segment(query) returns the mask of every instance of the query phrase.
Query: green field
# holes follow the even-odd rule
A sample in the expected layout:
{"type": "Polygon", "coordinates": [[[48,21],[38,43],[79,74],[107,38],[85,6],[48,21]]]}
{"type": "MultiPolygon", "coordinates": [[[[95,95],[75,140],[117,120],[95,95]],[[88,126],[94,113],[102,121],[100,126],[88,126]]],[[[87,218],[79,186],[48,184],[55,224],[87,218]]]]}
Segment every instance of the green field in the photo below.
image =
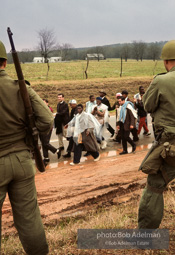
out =
{"type": "MultiPolygon", "coordinates": [[[[67,80],[84,80],[85,76],[84,72],[86,68],[87,62],[85,61],[71,61],[69,62],[50,63],[50,72],[49,70],[48,80],[60,81],[67,80]]],[[[123,77],[153,76],[154,75],[161,72],[166,72],[163,65],[163,61],[157,61],[155,62],[151,60],[138,61],[134,60],[128,60],[127,62],[123,61],[123,77]]],[[[109,59],[101,61],[90,61],[88,69],[88,79],[103,78],[116,78],[120,77],[121,68],[121,64],[120,59],[109,59]]],[[[26,79],[31,81],[45,81],[47,72],[47,64],[36,64],[32,63],[28,64],[22,64],[23,73],[26,79]]],[[[8,73],[15,78],[14,68],[13,64],[9,64],[7,68],[8,73]]]]}

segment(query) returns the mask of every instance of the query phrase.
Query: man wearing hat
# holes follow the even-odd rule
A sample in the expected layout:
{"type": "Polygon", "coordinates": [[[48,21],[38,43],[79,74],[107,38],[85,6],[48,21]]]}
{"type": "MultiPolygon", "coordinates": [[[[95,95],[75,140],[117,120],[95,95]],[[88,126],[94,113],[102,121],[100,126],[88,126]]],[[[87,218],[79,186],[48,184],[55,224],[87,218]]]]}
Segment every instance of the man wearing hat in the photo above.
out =
{"type": "Polygon", "coordinates": [[[162,50],[161,57],[163,59],[165,68],[167,72],[162,74],[157,75],[153,80],[150,85],[143,97],[143,102],[145,110],[154,118],[155,131],[156,137],[159,136],[159,143],[158,147],[162,147],[163,151],[164,144],[168,144],[165,151],[160,154],[164,157],[162,158],[159,153],[158,157],[158,161],[155,161],[156,154],[152,151],[151,156],[155,163],[150,169],[150,173],[153,167],[158,167],[159,171],[155,174],[148,174],[147,185],[143,192],[139,207],[138,224],[139,228],[146,229],[154,229],[159,228],[163,215],[164,205],[163,197],[163,193],[166,188],[167,184],[175,178],[175,158],[174,154],[175,136],[175,106],[174,102],[175,94],[175,40],[173,40],[168,42],[164,45],[162,50]]]}
{"type": "MultiPolygon", "coordinates": [[[[30,148],[27,142],[27,136],[26,131],[28,124],[26,113],[20,91],[18,81],[15,81],[8,76],[5,70],[7,62],[7,57],[5,48],[2,42],[0,41],[0,110],[1,121],[0,122],[0,236],[1,234],[1,226],[2,208],[7,192],[12,207],[14,223],[19,235],[20,240],[26,253],[29,255],[40,254],[44,255],[48,254],[48,247],[37,201],[37,194],[35,184],[35,174],[36,170],[31,157],[30,148]]],[[[47,135],[52,128],[53,124],[53,115],[47,106],[43,101],[30,86],[26,85],[26,86],[34,113],[36,126],[40,134],[47,135]]]]}
{"type": "MultiPolygon", "coordinates": [[[[102,99],[102,104],[104,104],[108,107],[108,111],[111,111],[111,106],[109,101],[106,97],[107,94],[106,93],[104,90],[100,90],[99,93],[99,94],[102,99]]],[[[115,133],[115,131],[108,122],[108,125],[107,130],[111,133],[111,137],[113,137],[115,133]]]]}

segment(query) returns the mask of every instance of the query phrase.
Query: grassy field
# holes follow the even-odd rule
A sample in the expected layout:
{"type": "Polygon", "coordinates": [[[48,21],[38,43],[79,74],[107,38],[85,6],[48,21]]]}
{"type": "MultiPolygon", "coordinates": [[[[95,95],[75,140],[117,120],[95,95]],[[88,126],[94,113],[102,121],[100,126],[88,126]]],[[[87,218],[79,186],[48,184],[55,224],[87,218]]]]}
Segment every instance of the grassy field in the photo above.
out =
{"type": "MultiPolygon", "coordinates": [[[[52,80],[56,81],[71,80],[84,80],[85,78],[84,72],[86,68],[87,62],[85,61],[71,61],[69,62],[50,63],[50,69],[49,73],[48,80],[52,81],[52,80]]],[[[157,61],[155,62],[151,60],[135,61],[137,60],[129,60],[126,62],[123,61],[123,77],[153,76],[153,75],[164,71],[163,61],[157,61]]],[[[108,59],[101,61],[90,61],[88,69],[88,79],[92,79],[101,78],[103,79],[108,78],[116,78],[120,77],[120,73],[121,67],[120,59],[108,59]]],[[[40,81],[41,82],[46,80],[47,68],[47,64],[37,64],[32,63],[28,64],[22,64],[22,67],[25,78],[26,79],[32,82],[40,81]]],[[[7,68],[9,75],[15,78],[14,72],[14,68],[13,64],[9,64],[7,68]]]]}
{"type": "MultiPolygon", "coordinates": [[[[90,61],[88,71],[88,79],[85,79],[84,71],[86,67],[86,61],[76,61],[55,63],[51,63],[48,78],[46,80],[47,68],[47,64],[22,64],[23,73],[26,80],[30,81],[32,86],[42,98],[48,98],[51,107],[56,111],[57,99],[57,95],[60,91],[65,94],[65,101],[67,102],[71,99],[76,99],[80,103],[85,104],[89,99],[89,95],[93,94],[97,97],[99,89],[103,89],[107,92],[107,96],[112,105],[115,101],[115,94],[122,91],[124,88],[128,90],[130,99],[133,99],[134,94],[138,92],[138,88],[141,84],[146,88],[148,87],[154,75],[161,72],[165,72],[163,61],[159,61],[155,62],[150,60],[138,61],[132,60],[128,60],[128,62],[123,62],[123,76],[120,78],[120,59],[109,59],[102,61],[90,61]]],[[[7,66],[7,73],[16,80],[16,75],[14,65],[12,64],[7,66]]]]}
{"type": "MultiPolygon", "coordinates": [[[[137,254],[142,255],[175,255],[175,223],[174,219],[175,209],[175,197],[174,191],[170,190],[165,193],[165,201],[164,218],[161,224],[160,229],[169,229],[170,241],[168,250],[138,250],[134,249],[130,250],[96,250],[83,250],[77,249],[77,229],[137,229],[137,219],[139,200],[134,200],[129,203],[118,205],[119,206],[114,205],[107,208],[102,208],[97,211],[92,211],[83,217],[74,217],[58,222],[54,222],[50,226],[46,227],[46,232],[47,238],[49,245],[50,251],[49,255],[108,255],[106,254],[115,255],[133,255],[137,254]]],[[[18,238],[16,235],[10,235],[12,236],[3,237],[2,242],[2,251],[1,255],[20,255],[24,254],[22,247],[18,238]]]]}

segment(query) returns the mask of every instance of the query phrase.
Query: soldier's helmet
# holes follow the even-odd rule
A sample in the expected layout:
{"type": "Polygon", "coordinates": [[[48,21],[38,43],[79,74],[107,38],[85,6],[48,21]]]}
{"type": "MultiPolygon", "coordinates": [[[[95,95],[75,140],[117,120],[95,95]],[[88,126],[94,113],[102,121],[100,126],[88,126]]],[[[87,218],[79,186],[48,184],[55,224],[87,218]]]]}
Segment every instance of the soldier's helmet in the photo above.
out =
{"type": "Polygon", "coordinates": [[[6,59],[7,61],[7,57],[6,50],[4,44],[0,41],[0,58],[6,59]]]}
{"type": "Polygon", "coordinates": [[[175,40],[170,40],[172,41],[169,41],[163,46],[161,54],[161,59],[166,60],[173,60],[171,59],[175,60],[175,40]]]}

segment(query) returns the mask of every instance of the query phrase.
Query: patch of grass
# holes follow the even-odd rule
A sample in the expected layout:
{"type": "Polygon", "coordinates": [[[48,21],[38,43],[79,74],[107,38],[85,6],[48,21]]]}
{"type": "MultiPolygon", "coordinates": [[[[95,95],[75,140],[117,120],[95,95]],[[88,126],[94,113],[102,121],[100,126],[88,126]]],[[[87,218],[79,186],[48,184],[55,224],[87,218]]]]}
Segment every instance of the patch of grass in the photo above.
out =
{"type": "MultiPolygon", "coordinates": [[[[175,222],[173,219],[174,215],[174,211],[171,210],[175,208],[174,207],[175,198],[171,190],[165,193],[165,213],[164,218],[161,225],[161,228],[169,229],[170,233],[170,243],[169,250],[81,250],[77,249],[77,230],[80,229],[133,229],[137,228],[137,217],[138,205],[139,201],[133,201],[128,204],[124,204],[116,206],[112,206],[107,208],[100,208],[99,210],[90,212],[85,216],[80,219],[75,217],[70,218],[59,223],[54,226],[50,226],[46,227],[46,232],[47,238],[49,245],[50,251],[49,255],[69,255],[67,254],[76,255],[94,255],[99,254],[104,255],[111,254],[131,254],[129,255],[140,254],[153,255],[164,254],[166,255],[175,253],[175,222]]],[[[21,245],[17,236],[13,235],[2,239],[2,255],[11,255],[24,254],[21,245]]]]}

